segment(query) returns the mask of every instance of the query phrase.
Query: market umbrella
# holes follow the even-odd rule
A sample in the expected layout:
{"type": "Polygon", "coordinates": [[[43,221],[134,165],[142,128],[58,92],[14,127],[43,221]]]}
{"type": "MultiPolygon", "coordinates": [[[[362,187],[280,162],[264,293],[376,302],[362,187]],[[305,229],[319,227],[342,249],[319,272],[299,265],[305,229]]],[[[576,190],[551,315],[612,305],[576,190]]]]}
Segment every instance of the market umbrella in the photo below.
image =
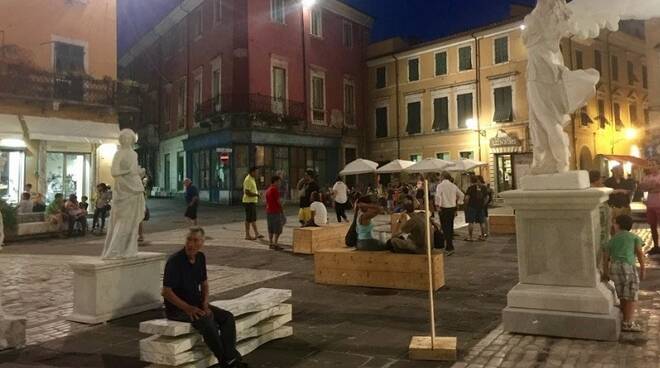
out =
{"type": "Polygon", "coordinates": [[[402,160],[397,159],[392,161],[376,170],[380,174],[389,174],[400,173],[409,167],[416,163],[412,161],[402,160]]]}
{"type": "Polygon", "coordinates": [[[369,160],[363,159],[356,159],[345,166],[343,170],[339,171],[341,176],[366,174],[375,173],[378,166],[378,163],[369,160]]]}
{"type": "Polygon", "coordinates": [[[487,163],[482,162],[470,159],[462,159],[458,160],[452,161],[455,165],[447,169],[449,171],[470,171],[478,167],[487,166],[487,163]]]}
{"type": "Polygon", "coordinates": [[[417,162],[413,165],[409,167],[404,170],[405,172],[414,173],[439,173],[446,170],[450,167],[456,165],[452,162],[435,158],[428,158],[417,162]]]}

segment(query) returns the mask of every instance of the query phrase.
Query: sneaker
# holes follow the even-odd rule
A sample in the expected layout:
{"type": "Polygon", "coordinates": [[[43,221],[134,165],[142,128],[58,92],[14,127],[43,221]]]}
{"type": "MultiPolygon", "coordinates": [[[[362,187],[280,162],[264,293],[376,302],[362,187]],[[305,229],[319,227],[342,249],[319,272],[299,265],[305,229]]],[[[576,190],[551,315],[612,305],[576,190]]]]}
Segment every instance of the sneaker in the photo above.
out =
{"type": "Polygon", "coordinates": [[[627,332],[641,332],[643,331],[642,327],[638,324],[639,323],[634,321],[629,323],[623,322],[622,325],[622,331],[627,332]]]}
{"type": "Polygon", "coordinates": [[[447,256],[450,256],[454,254],[454,249],[448,249],[445,251],[445,255],[447,256]]]}
{"type": "Polygon", "coordinates": [[[283,249],[281,246],[277,245],[275,245],[271,244],[270,246],[269,244],[269,249],[276,250],[274,251],[279,251],[283,249]]]}
{"type": "Polygon", "coordinates": [[[654,255],[659,255],[660,253],[660,247],[653,247],[649,252],[648,250],[647,255],[651,256],[654,255]]]}

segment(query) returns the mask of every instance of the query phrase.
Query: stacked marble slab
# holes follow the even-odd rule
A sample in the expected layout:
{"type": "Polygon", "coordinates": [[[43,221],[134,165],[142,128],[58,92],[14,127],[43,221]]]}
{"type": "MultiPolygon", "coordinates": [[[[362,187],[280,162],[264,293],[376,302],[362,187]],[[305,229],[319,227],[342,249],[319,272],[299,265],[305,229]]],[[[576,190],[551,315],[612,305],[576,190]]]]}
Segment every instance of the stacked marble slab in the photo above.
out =
{"type": "MultiPolygon", "coordinates": [[[[236,319],[237,341],[237,348],[243,357],[269,341],[293,335],[293,328],[285,325],[292,320],[292,305],[283,303],[291,298],[291,290],[262,288],[236,299],[212,302],[211,304],[232,313],[236,319]]],[[[205,368],[218,363],[216,359],[207,348],[202,338],[189,323],[159,319],[142,322],[140,326],[140,332],[153,335],[140,341],[140,352],[141,360],[153,364],[151,367],[205,368]]]]}

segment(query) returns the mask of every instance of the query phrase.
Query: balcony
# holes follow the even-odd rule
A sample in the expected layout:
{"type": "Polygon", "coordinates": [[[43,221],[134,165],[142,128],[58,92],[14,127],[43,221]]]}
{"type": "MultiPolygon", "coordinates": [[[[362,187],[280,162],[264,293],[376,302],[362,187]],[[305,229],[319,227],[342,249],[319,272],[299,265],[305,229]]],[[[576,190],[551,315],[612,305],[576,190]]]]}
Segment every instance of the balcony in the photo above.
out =
{"type": "Polygon", "coordinates": [[[208,100],[197,106],[195,113],[195,121],[200,124],[217,123],[221,121],[224,114],[249,114],[252,121],[258,121],[266,125],[274,127],[286,127],[298,125],[306,120],[305,106],[303,102],[288,100],[265,95],[255,94],[223,94],[208,100]]]}
{"type": "Polygon", "coordinates": [[[0,63],[0,96],[10,98],[38,101],[57,102],[66,104],[83,105],[93,107],[113,107],[119,110],[128,111],[138,111],[141,103],[141,93],[140,88],[137,84],[130,82],[121,82],[110,79],[95,79],[83,74],[59,74],[42,70],[21,64],[0,63]]]}

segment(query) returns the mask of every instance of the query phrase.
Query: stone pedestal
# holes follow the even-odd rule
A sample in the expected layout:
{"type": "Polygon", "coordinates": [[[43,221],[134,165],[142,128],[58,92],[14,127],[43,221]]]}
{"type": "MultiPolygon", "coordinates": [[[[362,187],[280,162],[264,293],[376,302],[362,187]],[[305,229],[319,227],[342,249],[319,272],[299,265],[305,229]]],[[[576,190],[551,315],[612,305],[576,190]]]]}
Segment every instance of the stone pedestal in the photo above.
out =
{"type": "Polygon", "coordinates": [[[2,311],[0,307],[0,350],[25,346],[26,340],[26,319],[2,314],[2,311]]]}
{"type": "MultiPolygon", "coordinates": [[[[502,193],[506,204],[516,210],[516,224],[519,271],[519,283],[509,292],[507,306],[503,311],[503,323],[506,331],[518,333],[613,341],[618,340],[620,329],[619,311],[614,307],[613,294],[601,283],[597,268],[597,257],[600,228],[599,206],[608,199],[609,189],[581,189],[585,172],[573,172],[565,175],[573,175],[576,189],[554,190],[543,190],[541,185],[533,185],[534,190],[519,190],[502,193]]],[[[557,181],[549,180],[549,184],[556,185],[557,181]]]]}
{"type": "Polygon", "coordinates": [[[72,263],[70,265],[74,272],[74,306],[73,313],[66,318],[72,321],[90,324],[97,324],[121,317],[160,307],[162,303],[161,291],[162,285],[161,279],[166,255],[161,253],[140,252],[137,257],[120,260],[113,260],[91,259],[87,261],[72,263]]]}

